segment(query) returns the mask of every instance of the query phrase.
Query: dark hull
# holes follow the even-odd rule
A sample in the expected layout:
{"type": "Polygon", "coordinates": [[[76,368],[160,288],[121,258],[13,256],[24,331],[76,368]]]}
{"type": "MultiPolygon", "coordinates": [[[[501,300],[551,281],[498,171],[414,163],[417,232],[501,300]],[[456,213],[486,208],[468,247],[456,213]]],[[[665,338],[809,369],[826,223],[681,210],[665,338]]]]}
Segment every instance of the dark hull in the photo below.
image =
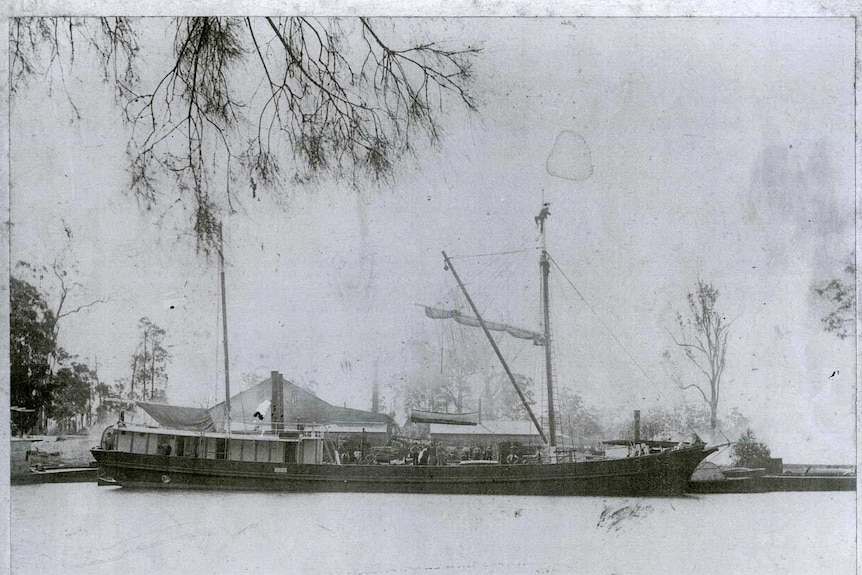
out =
{"type": "Polygon", "coordinates": [[[258,463],[134,454],[96,449],[92,451],[103,473],[125,487],[205,489],[267,490],[294,492],[334,492],[452,494],[645,496],[683,494],[686,490],[688,481],[700,461],[714,450],[695,446],[641,457],[543,465],[469,465],[445,466],[292,464],[258,463]]]}
{"type": "Polygon", "coordinates": [[[13,485],[25,485],[49,483],[95,482],[96,482],[98,469],[97,467],[83,467],[79,468],[59,468],[36,471],[31,471],[25,474],[12,475],[9,482],[13,485]]]}
{"type": "Polygon", "coordinates": [[[856,476],[819,476],[765,475],[757,477],[708,481],[689,481],[689,492],[700,494],[785,492],[798,491],[856,491],[856,476]]]}

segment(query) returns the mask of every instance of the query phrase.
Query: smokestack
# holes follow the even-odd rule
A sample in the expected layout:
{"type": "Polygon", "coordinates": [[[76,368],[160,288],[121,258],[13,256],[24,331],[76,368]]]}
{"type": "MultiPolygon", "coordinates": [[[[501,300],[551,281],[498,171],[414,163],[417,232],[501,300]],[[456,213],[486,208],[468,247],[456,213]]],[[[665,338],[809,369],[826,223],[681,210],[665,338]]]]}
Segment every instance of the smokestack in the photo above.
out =
{"type": "Polygon", "coordinates": [[[640,443],[640,414],[641,416],[640,410],[634,410],[634,443],[636,444],[640,443]]]}
{"type": "Polygon", "coordinates": [[[271,421],[271,430],[276,433],[284,430],[284,402],[283,379],[282,375],[276,371],[271,371],[271,388],[272,386],[271,401],[272,412],[271,421]]]}
{"type": "Polygon", "coordinates": [[[372,413],[376,414],[379,413],[379,359],[374,359],[374,373],[372,395],[372,413]]]}

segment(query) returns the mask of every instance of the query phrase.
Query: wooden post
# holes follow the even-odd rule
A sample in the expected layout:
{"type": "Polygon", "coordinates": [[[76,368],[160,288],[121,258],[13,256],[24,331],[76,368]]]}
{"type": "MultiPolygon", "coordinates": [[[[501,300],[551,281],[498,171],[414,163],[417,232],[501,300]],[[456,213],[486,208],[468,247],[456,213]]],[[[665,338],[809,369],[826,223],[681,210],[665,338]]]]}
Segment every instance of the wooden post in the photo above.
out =
{"type": "Polygon", "coordinates": [[[374,369],[372,395],[372,413],[377,414],[379,413],[379,359],[374,359],[374,369]]]}
{"type": "Polygon", "coordinates": [[[634,443],[636,444],[640,443],[640,417],[641,413],[640,410],[634,410],[634,443]]]}
{"type": "Polygon", "coordinates": [[[223,335],[225,382],[225,418],[226,422],[225,426],[227,434],[230,435],[231,427],[230,383],[229,380],[229,353],[226,305],[225,270],[224,251],[222,229],[222,225],[219,221],[218,228],[219,251],[218,249],[221,294],[222,314],[223,335]]]}

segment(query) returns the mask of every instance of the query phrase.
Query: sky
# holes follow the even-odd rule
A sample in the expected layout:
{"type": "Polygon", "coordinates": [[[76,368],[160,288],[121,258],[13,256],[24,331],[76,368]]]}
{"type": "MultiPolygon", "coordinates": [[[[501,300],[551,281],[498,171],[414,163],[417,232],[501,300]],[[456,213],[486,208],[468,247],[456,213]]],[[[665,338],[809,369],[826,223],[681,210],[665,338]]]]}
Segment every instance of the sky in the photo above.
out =
{"type": "MultiPolygon", "coordinates": [[[[288,182],[279,201],[245,195],[237,212],[224,219],[231,378],[239,387],[276,369],[300,385],[315,382],[319,395],[333,403],[368,409],[374,373],[389,384],[419,370],[410,340],[438,341],[441,329],[416,304],[436,304],[455,286],[439,252],[460,256],[515,250],[537,245],[534,218],[543,202],[551,202],[547,248],[583,299],[562,279],[554,283],[556,372],[591,405],[626,412],[699,399],[676,390],[661,367],[661,352],[671,348],[675,317],[699,277],[719,288],[719,305],[732,323],[720,414],[736,407],[752,420],[756,433],[785,461],[845,463],[855,460],[855,345],[823,331],[813,285],[840,274],[854,250],[854,27],[851,19],[490,19],[384,21],[386,34],[424,34],[454,44],[480,43],[483,49],[475,65],[478,114],[453,109],[442,118],[445,134],[438,147],[423,146],[400,166],[392,182],[356,191],[327,180],[304,188],[288,182]]],[[[217,265],[197,252],[178,211],[143,211],[129,193],[124,151],[128,137],[110,93],[84,58],[79,58],[64,85],[34,82],[13,101],[10,131],[11,260],[46,265],[61,260],[78,282],[72,301],[109,300],[63,320],[61,344],[97,366],[103,380],[127,376],[139,318],[147,316],[167,331],[171,354],[169,395],[176,404],[209,405],[223,398],[217,265]],[[70,98],[82,116],[73,120],[70,98]]],[[[535,263],[521,256],[507,274],[492,280],[482,259],[462,257],[454,260],[487,316],[537,329],[535,263]]],[[[164,33],[166,21],[152,19],[146,31],[153,39],[164,33]]],[[[161,55],[148,54],[143,73],[154,74],[161,55]]],[[[506,351],[529,353],[507,341],[506,351]]]]}

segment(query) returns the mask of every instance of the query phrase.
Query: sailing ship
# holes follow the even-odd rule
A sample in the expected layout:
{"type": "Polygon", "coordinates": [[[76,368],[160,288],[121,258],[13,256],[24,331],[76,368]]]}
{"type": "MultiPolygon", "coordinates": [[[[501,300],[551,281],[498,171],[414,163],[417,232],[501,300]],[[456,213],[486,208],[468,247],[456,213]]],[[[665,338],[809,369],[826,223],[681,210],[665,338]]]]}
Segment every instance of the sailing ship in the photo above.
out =
{"type": "MultiPolygon", "coordinates": [[[[235,431],[231,427],[226,323],[224,328],[225,358],[226,415],[223,429],[217,429],[206,409],[140,404],[163,426],[155,427],[119,423],[106,429],[99,446],[92,450],[104,482],[127,487],[268,490],[291,492],[359,492],[581,496],[654,496],[684,494],[691,475],[704,458],[715,451],[698,439],[643,451],[629,457],[611,458],[602,457],[579,461],[558,459],[550,346],[548,279],[550,261],[544,242],[545,221],[549,213],[546,203],[536,221],[543,234],[540,266],[542,281],[544,333],[484,321],[450,259],[443,251],[445,268],[452,272],[474,315],[426,307],[426,314],[437,319],[451,318],[464,324],[481,327],[545,445],[539,457],[520,464],[508,464],[504,461],[462,461],[450,464],[438,457],[435,465],[420,465],[421,459],[381,462],[376,458],[362,459],[360,463],[345,464],[323,426],[307,423],[286,426],[284,415],[283,377],[273,371],[270,428],[235,431]],[[506,332],[514,336],[532,340],[545,348],[548,395],[548,434],[543,429],[493,337],[492,331],[506,332]]],[[[473,414],[447,414],[420,412],[412,414],[422,420],[473,425],[473,414]]],[[[223,308],[225,304],[223,253],[219,251],[223,308]]]]}

